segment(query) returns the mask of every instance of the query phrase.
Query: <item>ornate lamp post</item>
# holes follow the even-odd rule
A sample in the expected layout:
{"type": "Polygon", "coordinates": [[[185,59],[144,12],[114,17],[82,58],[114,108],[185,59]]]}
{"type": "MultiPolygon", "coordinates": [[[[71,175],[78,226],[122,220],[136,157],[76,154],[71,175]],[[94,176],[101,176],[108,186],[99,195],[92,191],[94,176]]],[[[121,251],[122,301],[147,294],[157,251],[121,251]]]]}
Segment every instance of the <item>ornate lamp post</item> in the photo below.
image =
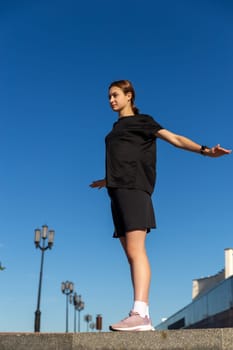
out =
{"type": "Polygon", "coordinates": [[[35,229],[35,237],[34,241],[36,248],[38,248],[42,251],[41,258],[40,273],[39,280],[38,295],[37,304],[37,308],[35,312],[35,321],[34,328],[35,332],[40,332],[40,319],[41,315],[40,306],[41,293],[42,283],[43,270],[44,258],[44,254],[45,250],[50,249],[52,248],[54,240],[54,236],[55,232],[54,230],[49,230],[48,232],[48,226],[43,224],[42,229],[35,229]],[[41,243],[42,240],[42,245],[41,243]],[[46,243],[47,240],[47,245],[46,243]]]}
{"type": "Polygon", "coordinates": [[[85,303],[81,300],[81,295],[77,295],[75,292],[73,298],[70,298],[70,302],[73,303],[74,307],[74,333],[76,333],[76,311],[78,311],[79,312],[78,323],[78,332],[80,332],[80,313],[84,308],[85,307],[85,303]]]}
{"type": "Polygon", "coordinates": [[[1,265],[3,264],[0,262],[0,271],[6,270],[5,269],[5,267],[1,265]]]}
{"type": "Polygon", "coordinates": [[[78,297],[76,292],[72,295],[70,295],[70,304],[73,304],[74,306],[74,333],[76,333],[76,309],[75,307],[77,303],[77,297],[78,297]]]}
{"type": "Polygon", "coordinates": [[[69,295],[71,295],[74,289],[74,284],[72,282],[66,281],[67,282],[62,282],[61,287],[61,289],[62,293],[66,295],[66,332],[68,332],[68,301],[69,295]]]}
{"type": "Polygon", "coordinates": [[[93,321],[92,320],[92,316],[89,314],[85,315],[84,318],[85,322],[87,322],[87,333],[89,329],[89,322],[93,321]]]}
{"type": "Polygon", "coordinates": [[[89,327],[93,332],[96,327],[96,325],[93,321],[92,323],[90,323],[89,327]]]}

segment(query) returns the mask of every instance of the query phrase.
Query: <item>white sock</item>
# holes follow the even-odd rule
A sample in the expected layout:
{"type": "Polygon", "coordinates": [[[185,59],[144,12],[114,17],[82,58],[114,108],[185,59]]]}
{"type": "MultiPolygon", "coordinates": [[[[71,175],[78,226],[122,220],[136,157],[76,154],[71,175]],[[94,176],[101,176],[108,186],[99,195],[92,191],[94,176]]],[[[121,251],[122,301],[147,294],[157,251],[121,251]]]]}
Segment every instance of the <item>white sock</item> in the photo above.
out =
{"type": "Polygon", "coordinates": [[[147,313],[147,309],[148,307],[146,302],[138,301],[136,300],[135,302],[134,300],[133,311],[138,313],[140,316],[144,318],[145,317],[147,313]]]}

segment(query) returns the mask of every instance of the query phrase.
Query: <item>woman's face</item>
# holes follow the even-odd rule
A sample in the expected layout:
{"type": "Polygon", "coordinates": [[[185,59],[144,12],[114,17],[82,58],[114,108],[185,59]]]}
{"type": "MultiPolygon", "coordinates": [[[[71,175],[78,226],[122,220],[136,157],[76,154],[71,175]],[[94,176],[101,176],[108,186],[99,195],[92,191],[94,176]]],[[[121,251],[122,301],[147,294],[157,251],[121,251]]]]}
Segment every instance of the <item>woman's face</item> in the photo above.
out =
{"type": "Polygon", "coordinates": [[[127,109],[131,106],[131,93],[129,93],[125,94],[122,90],[121,88],[113,86],[113,87],[110,88],[109,93],[109,101],[110,105],[113,110],[113,111],[120,112],[127,109]]]}

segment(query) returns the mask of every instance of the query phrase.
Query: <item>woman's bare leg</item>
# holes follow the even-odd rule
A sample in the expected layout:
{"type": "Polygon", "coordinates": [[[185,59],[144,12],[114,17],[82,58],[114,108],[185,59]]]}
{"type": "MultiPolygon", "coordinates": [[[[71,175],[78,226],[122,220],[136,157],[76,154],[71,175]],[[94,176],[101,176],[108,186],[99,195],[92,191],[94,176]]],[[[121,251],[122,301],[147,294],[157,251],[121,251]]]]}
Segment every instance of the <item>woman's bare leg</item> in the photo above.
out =
{"type": "Polygon", "coordinates": [[[145,244],[146,235],[147,235],[146,231],[140,230],[136,230],[127,232],[125,237],[120,238],[121,243],[125,251],[130,267],[132,281],[134,292],[134,301],[140,301],[144,302],[148,305],[149,299],[149,292],[151,275],[150,266],[146,251],[145,244]]]}
{"type": "Polygon", "coordinates": [[[117,323],[110,326],[110,330],[119,331],[149,331],[154,330],[149,314],[149,310],[148,303],[149,295],[150,279],[151,275],[149,261],[146,252],[145,245],[146,231],[140,230],[136,230],[127,232],[125,237],[121,237],[120,240],[125,252],[129,262],[134,293],[134,301],[133,306],[130,313],[128,317],[121,321],[117,323]]]}

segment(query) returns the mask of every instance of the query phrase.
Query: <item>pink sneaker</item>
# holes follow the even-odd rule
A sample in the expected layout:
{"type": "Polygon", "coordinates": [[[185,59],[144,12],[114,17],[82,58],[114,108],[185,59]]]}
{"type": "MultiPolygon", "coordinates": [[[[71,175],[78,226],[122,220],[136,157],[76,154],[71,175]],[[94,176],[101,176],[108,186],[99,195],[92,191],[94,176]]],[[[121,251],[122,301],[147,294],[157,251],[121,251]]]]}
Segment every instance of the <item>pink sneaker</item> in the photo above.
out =
{"type": "Polygon", "coordinates": [[[109,327],[110,330],[115,331],[150,331],[154,330],[154,328],[151,323],[151,321],[146,315],[145,318],[141,317],[139,314],[132,311],[131,311],[128,317],[124,319],[118,323],[114,324],[109,327]]]}

